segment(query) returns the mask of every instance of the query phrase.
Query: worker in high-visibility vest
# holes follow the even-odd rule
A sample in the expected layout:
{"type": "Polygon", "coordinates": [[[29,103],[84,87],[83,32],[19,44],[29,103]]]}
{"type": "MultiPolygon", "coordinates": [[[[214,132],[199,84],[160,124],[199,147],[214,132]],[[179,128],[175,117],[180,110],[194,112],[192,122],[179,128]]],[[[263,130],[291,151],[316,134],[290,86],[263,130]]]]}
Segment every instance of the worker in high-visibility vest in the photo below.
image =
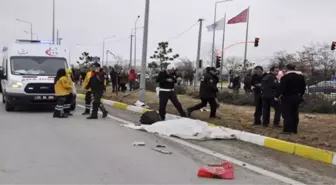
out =
{"type": "MultiPolygon", "coordinates": [[[[66,98],[66,100],[64,106],[64,114],[67,116],[72,116],[72,114],[70,112],[71,106],[73,99],[73,92],[71,91],[70,93],[66,98]]],[[[72,76],[73,74],[72,69],[66,69],[66,76],[68,79],[69,87],[70,85],[72,91],[73,87],[74,88],[73,76],[72,76]]]]}
{"type": "MultiPolygon", "coordinates": [[[[85,96],[85,112],[81,115],[89,115],[91,110],[92,95],[91,88],[90,88],[88,89],[87,90],[85,96]]],[[[85,89],[89,82],[91,77],[94,75],[94,69],[95,69],[93,65],[91,65],[89,71],[87,72],[82,85],[82,88],[85,89]]]]}

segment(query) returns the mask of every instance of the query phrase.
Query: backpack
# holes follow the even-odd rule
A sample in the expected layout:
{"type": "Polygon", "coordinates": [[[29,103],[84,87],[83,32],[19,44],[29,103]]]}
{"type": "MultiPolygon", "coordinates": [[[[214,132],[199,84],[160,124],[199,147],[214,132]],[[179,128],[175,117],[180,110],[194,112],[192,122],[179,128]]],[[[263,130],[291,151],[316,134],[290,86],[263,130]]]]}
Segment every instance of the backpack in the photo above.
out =
{"type": "Polygon", "coordinates": [[[142,115],[140,119],[140,123],[146,125],[151,125],[155,123],[156,122],[161,121],[161,119],[159,115],[156,111],[148,111],[150,112],[146,112],[143,114],[142,115]]]}

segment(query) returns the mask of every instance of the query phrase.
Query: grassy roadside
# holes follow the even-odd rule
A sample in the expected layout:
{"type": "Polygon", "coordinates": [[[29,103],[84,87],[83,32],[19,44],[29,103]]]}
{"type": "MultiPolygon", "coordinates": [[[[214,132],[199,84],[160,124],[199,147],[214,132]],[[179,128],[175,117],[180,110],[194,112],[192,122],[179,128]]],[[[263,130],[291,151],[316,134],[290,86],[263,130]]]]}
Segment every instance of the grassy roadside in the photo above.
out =
{"type": "MultiPolygon", "coordinates": [[[[192,114],[193,118],[205,121],[218,125],[263,135],[288,141],[302,144],[324,149],[332,151],[336,151],[336,115],[322,114],[308,114],[302,113],[300,116],[299,135],[284,136],[279,133],[283,130],[270,127],[265,129],[261,126],[252,126],[253,121],[254,107],[244,106],[240,106],[225,104],[221,104],[217,114],[222,118],[219,120],[210,120],[208,117],[210,112],[205,112],[197,111],[192,114]]],[[[124,97],[125,93],[119,93],[118,96],[109,89],[105,96],[106,99],[117,101],[132,105],[138,100],[139,95],[137,92],[133,93],[126,97],[124,97]]],[[[158,98],[154,92],[146,92],[145,95],[146,104],[154,110],[158,110],[159,104],[158,98]]],[[[178,97],[184,108],[192,106],[200,102],[199,100],[191,98],[190,96],[184,95],[179,95],[178,97]]],[[[178,114],[174,106],[169,101],[167,108],[167,113],[178,114]]]]}

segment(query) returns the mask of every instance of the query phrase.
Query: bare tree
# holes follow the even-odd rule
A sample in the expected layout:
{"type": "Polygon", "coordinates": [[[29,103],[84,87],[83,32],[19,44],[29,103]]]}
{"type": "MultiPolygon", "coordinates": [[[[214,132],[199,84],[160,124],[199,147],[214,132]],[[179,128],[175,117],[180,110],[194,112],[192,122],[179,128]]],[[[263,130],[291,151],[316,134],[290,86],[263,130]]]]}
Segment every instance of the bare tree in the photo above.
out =
{"type": "Polygon", "coordinates": [[[330,46],[327,44],[320,44],[319,46],[318,44],[317,53],[318,62],[323,68],[323,73],[324,77],[328,77],[328,76],[332,75],[336,67],[336,63],[335,58],[331,50],[330,51],[330,46]]]}
{"type": "Polygon", "coordinates": [[[191,84],[192,84],[194,77],[195,66],[194,65],[195,62],[193,62],[190,60],[186,58],[184,60],[183,58],[179,64],[178,62],[178,69],[181,73],[183,80],[189,82],[191,84]]]}
{"type": "Polygon", "coordinates": [[[316,70],[320,65],[321,64],[318,55],[317,49],[317,45],[315,44],[314,44],[310,46],[305,46],[303,47],[303,51],[299,51],[298,54],[299,58],[298,63],[300,65],[297,65],[298,69],[304,71],[310,71],[310,75],[314,75],[316,70]]]}
{"type": "Polygon", "coordinates": [[[284,68],[287,64],[293,63],[297,63],[298,61],[297,55],[293,53],[288,53],[285,51],[278,51],[273,54],[273,58],[271,60],[271,66],[276,66],[280,68],[284,68]]]}
{"type": "Polygon", "coordinates": [[[231,70],[234,71],[241,70],[242,68],[243,60],[241,58],[237,57],[227,57],[225,61],[224,63],[223,61],[223,69],[227,71],[227,72],[231,70]]]}

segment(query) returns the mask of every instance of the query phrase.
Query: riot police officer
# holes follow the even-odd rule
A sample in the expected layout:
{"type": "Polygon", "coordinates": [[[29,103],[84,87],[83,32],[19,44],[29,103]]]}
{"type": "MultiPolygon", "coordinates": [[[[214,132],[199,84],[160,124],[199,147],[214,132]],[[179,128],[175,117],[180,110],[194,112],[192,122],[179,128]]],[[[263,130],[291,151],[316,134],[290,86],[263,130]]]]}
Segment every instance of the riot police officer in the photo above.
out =
{"type": "Polygon", "coordinates": [[[209,103],[210,105],[210,118],[216,118],[217,103],[216,99],[218,90],[217,85],[219,81],[216,68],[212,67],[206,67],[206,72],[203,76],[201,80],[200,89],[200,94],[199,94],[201,101],[201,103],[189,108],[187,108],[187,116],[189,117],[193,111],[198,110],[204,107],[209,103]]]}
{"type": "Polygon", "coordinates": [[[254,114],[254,125],[261,125],[262,108],[262,104],[261,87],[261,79],[267,74],[265,73],[264,72],[262,66],[256,66],[254,69],[254,74],[252,77],[252,81],[251,83],[254,94],[255,113],[254,114]]]}
{"type": "Polygon", "coordinates": [[[274,123],[274,127],[280,127],[281,111],[280,102],[274,100],[275,96],[280,84],[277,78],[277,74],[279,73],[279,68],[277,67],[271,67],[270,72],[262,78],[261,86],[262,96],[262,114],[263,126],[266,127],[270,124],[270,111],[271,107],[273,107],[275,111],[273,125],[274,123]]]}
{"type": "Polygon", "coordinates": [[[101,102],[101,97],[102,99],[103,94],[106,90],[106,80],[107,76],[106,73],[102,72],[101,71],[99,62],[94,64],[95,69],[95,73],[93,75],[90,79],[88,84],[86,87],[86,89],[91,89],[91,90],[93,97],[93,101],[92,105],[93,105],[91,116],[86,119],[98,119],[98,108],[102,108],[101,109],[103,113],[103,118],[106,118],[108,114],[108,113],[104,106],[101,102]]]}
{"type": "Polygon", "coordinates": [[[303,99],[304,94],[306,89],[305,79],[301,72],[295,70],[295,65],[289,64],[285,67],[287,67],[288,72],[281,78],[279,90],[276,94],[275,99],[277,101],[282,100],[283,112],[284,122],[283,133],[288,134],[292,133],[297,134],[298,130],[299,118],[299,105],[303,99]]]}
{"type": "Polygon", "coordinates": [[[186,117],[186,114],[182,107],[181,103],[180,103],[174,90],[175,84],[177,81],[177,79],[175,71],[175,67],[173,64],[169,64],[171,65],[168,65],[166,70],[160,72],[156,80],[157,83],[159,83],[159,114],[162,120],[165,120],[166,111],[166,107],[169,99],[171,101],[182,117],[186,117]]]}

